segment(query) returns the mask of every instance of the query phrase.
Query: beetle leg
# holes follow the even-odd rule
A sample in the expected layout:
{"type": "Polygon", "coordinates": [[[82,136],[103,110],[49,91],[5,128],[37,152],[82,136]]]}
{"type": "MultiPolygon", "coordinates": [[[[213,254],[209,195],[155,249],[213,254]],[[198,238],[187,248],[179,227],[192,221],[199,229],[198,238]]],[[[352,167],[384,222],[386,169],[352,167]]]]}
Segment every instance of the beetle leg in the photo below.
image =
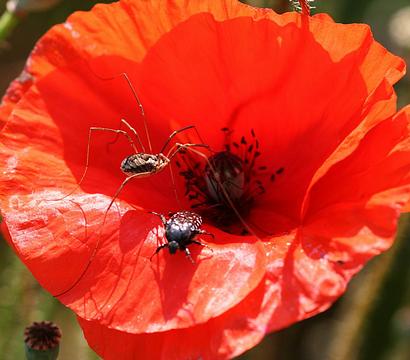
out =
{"type": "Polygon", "coordinates": [[[159,251],[167,247],[168,247],[168,243],[161,245],[157,247],[156,251],[154,252],[150,258],[150,261],[152,261],[152,258],[156,255],[157,255],[159,251]]]}
{"type": "Polygon", "coordinates": [[[192,264],[195,264],[195,261],[192,259],[191,254],[188,248],[184,248],[186,249],[184,250],[187,258],[191,261],[192,264]]]}
{"type": "Polygon", "coordinates": [[[198,234],[207,235],[211,236],[214,240],[215,236],[215,235],[204,230],[200,229],[198,230],[197,231],[198,234]]]}
{"type": "Polygon", "coordinates": [[[159,216],[164,226],[166,226],[166,223],[167,221],[164,215],[156,212],[150,212],[150,213],[158,216],[158,218],[159,216]]]}
{"type": "MultiPolygon", "coordinates": [[[[192,240],[191,243],[192,243],[205,247],[209,249],[213,252],[215,251],[209,246],[201,242],[196,240],[192,240]]],[[[213,234],[208,234],[211,235],[213,234]]]]}

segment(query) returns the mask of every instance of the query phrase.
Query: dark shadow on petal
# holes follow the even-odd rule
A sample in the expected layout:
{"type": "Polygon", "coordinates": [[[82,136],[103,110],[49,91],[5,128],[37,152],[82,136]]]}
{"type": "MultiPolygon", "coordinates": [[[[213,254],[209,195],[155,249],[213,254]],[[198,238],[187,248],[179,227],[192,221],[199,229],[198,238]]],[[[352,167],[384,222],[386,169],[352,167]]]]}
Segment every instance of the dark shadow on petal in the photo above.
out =
{"type": "Polygon", "coordinates": [[[294,239],[290,245],[283,261],[282,276],[280,280],[281,284],[280,288],[281,290],[279,303],[273,313],[268,327],[270,328],[279,329],[287,326],[299,318],[299,297],[300,287],[294,276],[294,254],[300,243],[300,234],[298,230],[294,239]]]}

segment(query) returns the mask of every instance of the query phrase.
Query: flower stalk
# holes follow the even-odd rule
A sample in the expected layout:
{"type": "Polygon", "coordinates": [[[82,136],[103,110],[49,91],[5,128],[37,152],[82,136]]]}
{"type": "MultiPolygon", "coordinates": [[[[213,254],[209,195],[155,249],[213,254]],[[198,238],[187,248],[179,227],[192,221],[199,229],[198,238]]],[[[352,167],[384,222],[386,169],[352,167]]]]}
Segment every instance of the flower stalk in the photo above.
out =
{"type": "Polygon", "coordinates": [[[56,360],[58,356],[59,350],[59,346],[56,347],[52,349],[45,351],[43,351],[31,349],[26,346],[25,350],[26,358],[28,360],[56,360]]]}

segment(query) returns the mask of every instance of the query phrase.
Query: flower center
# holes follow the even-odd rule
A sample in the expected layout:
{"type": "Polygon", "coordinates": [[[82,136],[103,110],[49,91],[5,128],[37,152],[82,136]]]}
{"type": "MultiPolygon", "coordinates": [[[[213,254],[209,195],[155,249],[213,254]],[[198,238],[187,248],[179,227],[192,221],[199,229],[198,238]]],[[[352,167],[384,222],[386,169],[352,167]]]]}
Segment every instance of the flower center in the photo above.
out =
{"type": "Polygon", "coordinates": [[[185,178],[185,194],[191,203],[191,208],[200,213],[202,217],[221,229],[232,234],[243,235],[249,234],[248,227],[253,228],[251,223],[245,225],[242,220],[249,221],[249,215],[255,203],[255,199],[264,194],[266,181],[266,175],[274,182],[276,175],[282,174],[285,169],[281,168],[272,173],[268,173],[268,167],[257,164],[258,158],[261,154],[258,141],[252,128],[250,141],[243,135],[238,143],[231,139],[232,131],[227,128],[222,128],[225,135],[224,151],[216,152],[209,156],[207,162],[202,162],[187,152],[181,156],[183,164],[179,161],[176,163],[180,170],[179,174],[185,178]]]}

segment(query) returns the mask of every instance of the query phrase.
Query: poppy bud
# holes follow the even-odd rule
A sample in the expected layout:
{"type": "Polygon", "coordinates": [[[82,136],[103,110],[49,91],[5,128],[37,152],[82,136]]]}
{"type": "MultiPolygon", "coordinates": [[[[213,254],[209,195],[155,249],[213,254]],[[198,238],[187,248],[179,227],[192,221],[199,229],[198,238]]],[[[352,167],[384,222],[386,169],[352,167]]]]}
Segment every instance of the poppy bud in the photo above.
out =
{"type": "Polygon", "coordinates": [[[58,326],[49,321],[43,321],[41,322],[33,322],[30,326],[26,327],[24,334],[25,350],[27,360],[56,360],[59,352],[59,344],[61,337],[61,332],[58,326]]]}

